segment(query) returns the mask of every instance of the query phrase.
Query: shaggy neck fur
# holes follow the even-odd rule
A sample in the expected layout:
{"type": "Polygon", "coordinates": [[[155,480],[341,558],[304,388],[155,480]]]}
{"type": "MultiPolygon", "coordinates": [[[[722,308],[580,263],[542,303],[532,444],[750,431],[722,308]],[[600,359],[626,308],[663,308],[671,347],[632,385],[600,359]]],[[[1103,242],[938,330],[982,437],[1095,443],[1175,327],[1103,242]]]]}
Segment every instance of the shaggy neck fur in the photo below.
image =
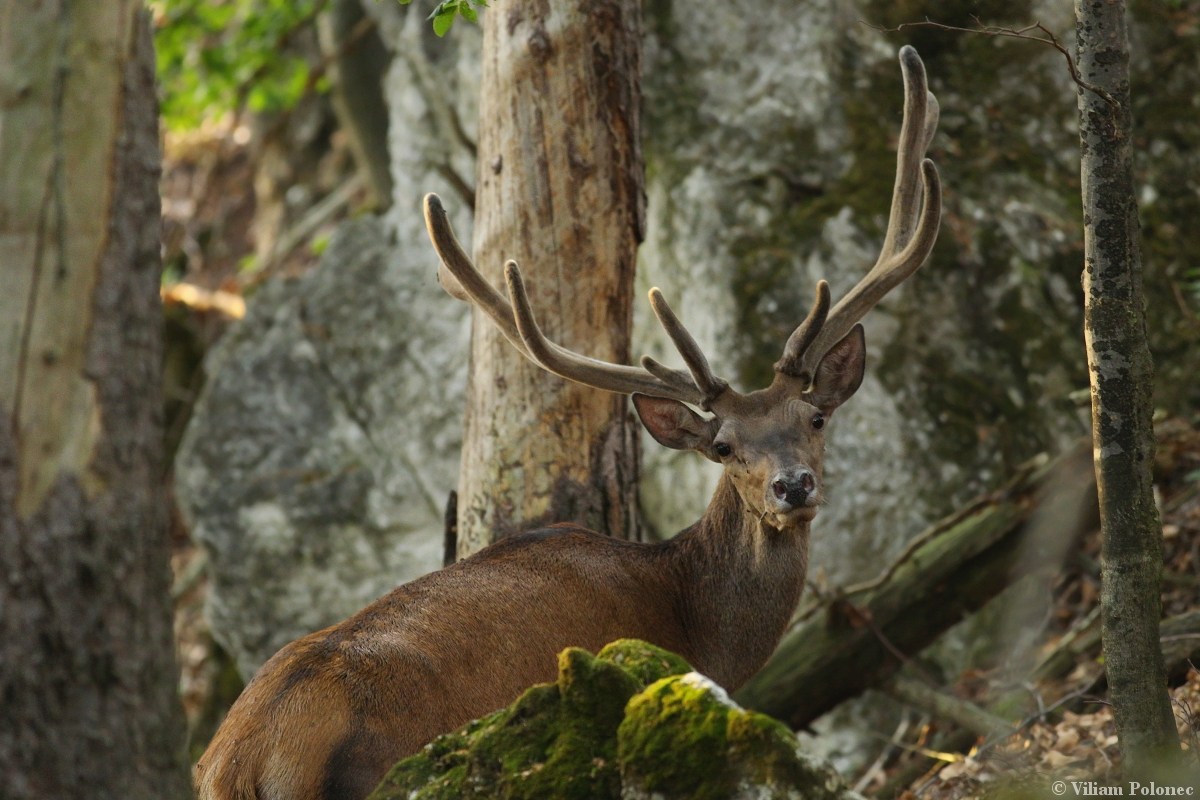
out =
{"type": "Polygon", "coordinates": [[[704,641],[694,641],[693,651],[714,653],[711,664],[694,664],[696,668],[732,691],[757,671],[774,650],[800,598],[806,577],[809,523],[801,520],[779,530],[745,504],[728,478],[723,475],[703,518],[668,543],[687,594],[679,599],[680,609],[691,631],[704,631],[704,641]]]}

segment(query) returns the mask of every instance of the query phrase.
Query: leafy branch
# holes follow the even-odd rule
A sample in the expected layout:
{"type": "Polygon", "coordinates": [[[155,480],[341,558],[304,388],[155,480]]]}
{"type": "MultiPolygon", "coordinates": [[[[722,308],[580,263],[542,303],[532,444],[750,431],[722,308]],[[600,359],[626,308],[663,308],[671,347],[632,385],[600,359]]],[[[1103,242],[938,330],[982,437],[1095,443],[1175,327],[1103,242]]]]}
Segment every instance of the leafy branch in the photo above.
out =
{"type": "Polygon", "coordinates": [[[250,0],[245,2],[213,3],[202,0],[152,0],[159,77],[163,88],[162,113],[169,129],[197,128],[204,119],[230,113],[237,115],[246,107],[256,111],[274,111],[292,107],[308,89],[310,69],[302,43],[316,19],[327,6],[330,0],[250,0]]]}
{"type": "MultiPolygon", "coordinates": [[[[483,8],[487,6],[487,0],[443,0],[431,13],[428,18],[432,23],[434,33],[439,37],[443,37],[450,29],[457,18],[461,17],[473,23],[478,23],[478,8],[483,8]]],[[[397,0],[403,5],[411,4],[412,0],[397,0]]]]}

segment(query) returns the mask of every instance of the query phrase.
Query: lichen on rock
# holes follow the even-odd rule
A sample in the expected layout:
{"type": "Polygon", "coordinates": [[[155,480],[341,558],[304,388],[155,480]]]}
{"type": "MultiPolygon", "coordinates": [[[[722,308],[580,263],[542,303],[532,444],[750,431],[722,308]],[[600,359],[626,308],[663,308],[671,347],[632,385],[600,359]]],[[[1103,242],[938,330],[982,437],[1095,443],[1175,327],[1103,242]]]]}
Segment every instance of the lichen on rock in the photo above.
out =
{"type": "Polygon", "coordinates": [[[854,798],[834,772],[799,752],[795,735],[780,722],[737,706],[719,686],[695,672],[679,656],[638,640],[619,640],[594,655],[575,647],[561,652],[557,682],[532,687],[510,706],[438,739],[395,766],[368,800],[439,800],[443,798],[766,798],[854,798]]]}

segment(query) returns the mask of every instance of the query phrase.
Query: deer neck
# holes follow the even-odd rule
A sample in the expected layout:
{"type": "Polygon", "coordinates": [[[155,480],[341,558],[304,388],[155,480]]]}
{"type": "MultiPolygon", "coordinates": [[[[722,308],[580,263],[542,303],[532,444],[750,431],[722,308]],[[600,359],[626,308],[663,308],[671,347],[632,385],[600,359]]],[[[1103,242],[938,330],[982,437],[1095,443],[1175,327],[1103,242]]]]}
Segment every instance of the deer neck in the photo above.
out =
{"type": "Polygon", "coordinates": [[[673,540],[681,579],[681,604],[693,650],[694,666],[727,688],[735,689],[757,671],[772,653],[798,603],[805,582],[810,523],[799,521],[781,530],[766,522],[743,502],[729,479],[723,475],[703,518],[673,540]]]}

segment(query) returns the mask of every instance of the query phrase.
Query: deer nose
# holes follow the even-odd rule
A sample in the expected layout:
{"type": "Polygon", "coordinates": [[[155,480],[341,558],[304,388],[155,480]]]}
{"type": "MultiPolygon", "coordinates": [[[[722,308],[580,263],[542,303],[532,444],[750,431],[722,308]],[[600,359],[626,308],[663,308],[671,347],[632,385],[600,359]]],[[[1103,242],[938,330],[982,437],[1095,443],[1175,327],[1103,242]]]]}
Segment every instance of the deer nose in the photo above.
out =
{"type": "Polygon", "coordinates": [[[816,488],[816,479],[812,472],[806,469],[797,469],[777,473],[773,478],[770,484],[770,490],[777,504],[794,508],[803,507],[816,488]]]}

